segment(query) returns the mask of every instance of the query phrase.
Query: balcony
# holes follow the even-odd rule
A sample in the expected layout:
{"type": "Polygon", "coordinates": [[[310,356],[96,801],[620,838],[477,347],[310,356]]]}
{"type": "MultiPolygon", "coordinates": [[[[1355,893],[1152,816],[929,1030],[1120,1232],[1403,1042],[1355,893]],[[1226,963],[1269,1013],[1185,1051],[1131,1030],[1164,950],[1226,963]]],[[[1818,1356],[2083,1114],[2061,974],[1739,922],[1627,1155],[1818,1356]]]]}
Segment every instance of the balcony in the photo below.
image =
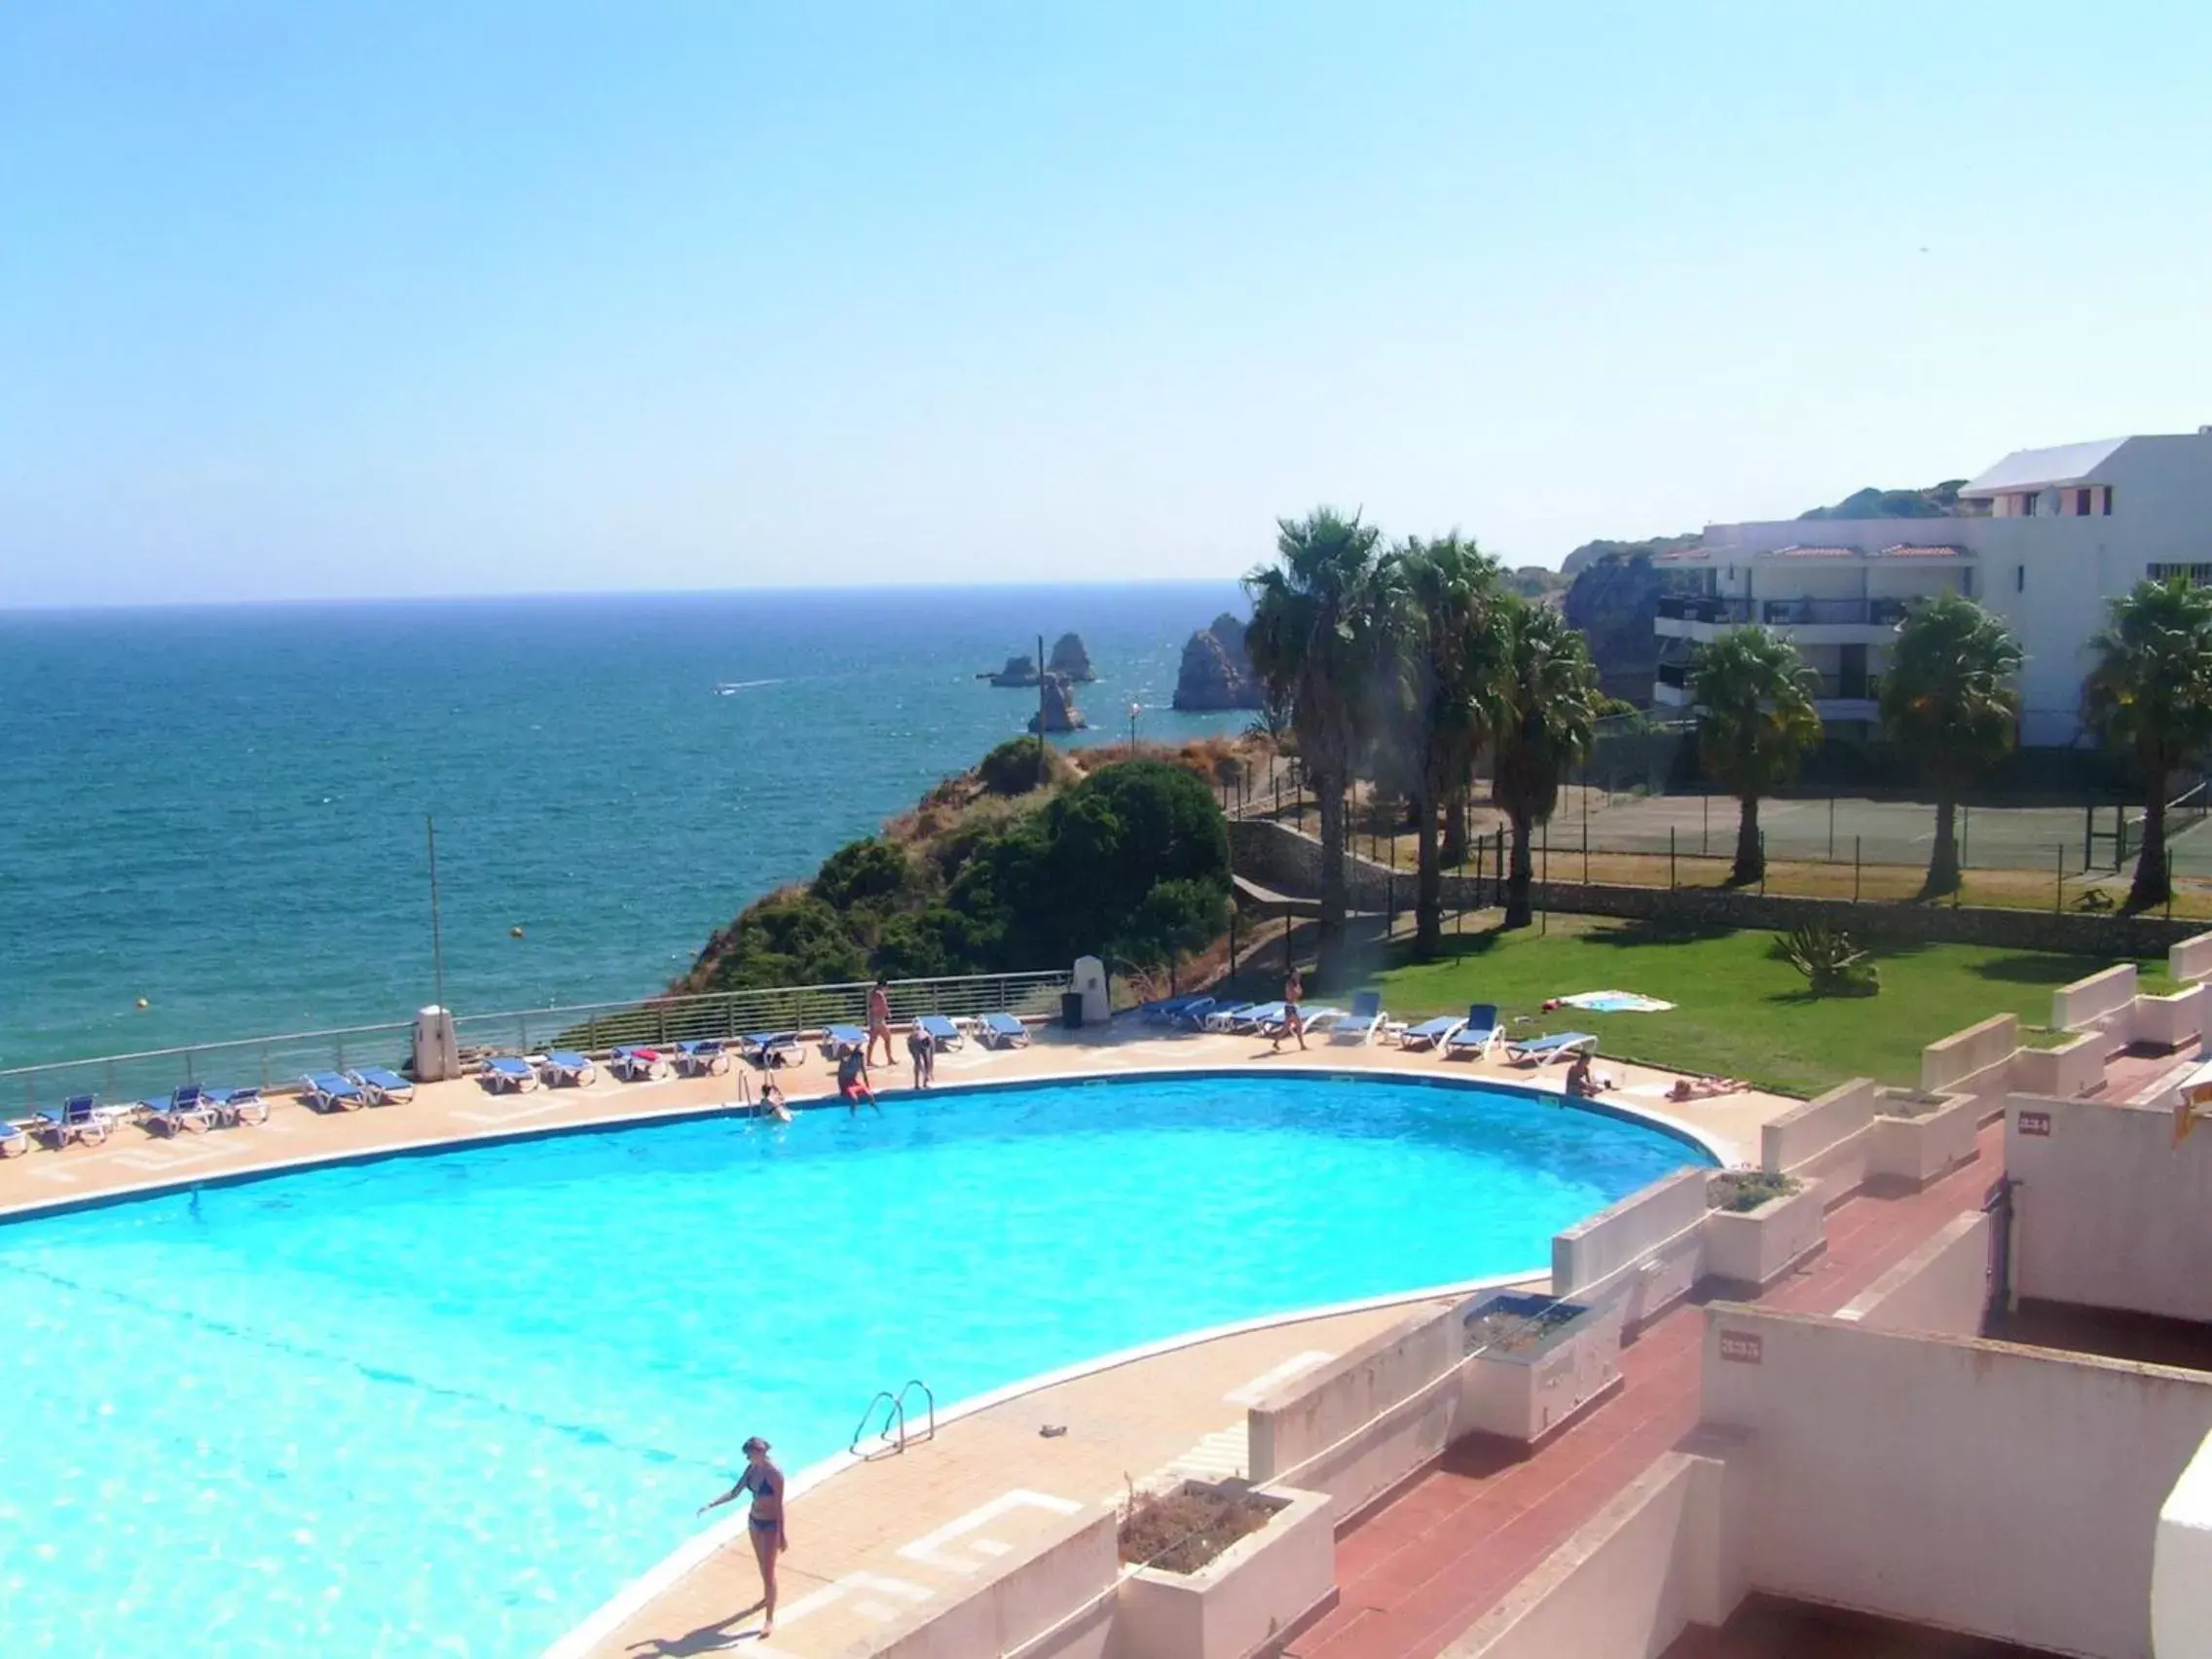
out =
{"type": "Polygon", "coordinates": [[[1768,599],[1759,602],[1762,622],[1774,626],[1794,626],[1857,625],[1893,627],[1902,620],[1907,603],[1898,598],[1849,599],[1799,598],[1795,599],[1768,599]]]}
{"type": "MultiPolygon", "coordinates": [[[[1879,719],[1880,676],[1876,674],[1837,675],[1819,675],[1813,690],[1817,709],[1825,720],[1871,720],[1879,719]]],[[[1688,665],[1679,663],[1662,663],[1656,666],[1653,692],[1653,704],[1664,707],[1686,708],[1694,706],[1694,696],[1688,683],[1688,665]]]]}
{"type": "Polygon", "coordinates": [[[1739,625],[1751,620],[1751,602],[1745,599],[1709,596],[1664,595],[1657,602],[1657,615],[1663,619],[1713,624],[1723,626],[1739,625]]]}

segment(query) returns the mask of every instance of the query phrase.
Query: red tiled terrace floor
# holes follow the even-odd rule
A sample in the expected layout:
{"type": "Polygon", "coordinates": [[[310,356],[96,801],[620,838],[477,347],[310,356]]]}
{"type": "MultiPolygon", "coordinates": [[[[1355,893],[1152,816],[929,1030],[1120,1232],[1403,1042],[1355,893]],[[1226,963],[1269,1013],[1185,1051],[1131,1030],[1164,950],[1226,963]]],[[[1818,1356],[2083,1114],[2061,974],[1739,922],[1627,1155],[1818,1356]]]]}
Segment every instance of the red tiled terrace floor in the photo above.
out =
{"type": "MultiPolygon", "coordinates": [[[[1338,1541],[1339,1604],[1284,1649],[1291,1659],[1431,1659],[1699,1421],[1703,1313],[1685,1305],[1666,1313],[1622,1353],[1623,1389],[1524,1461],[1502,1443],[1479,1439],[1462,1443],[1338,1541]]],[[[1899,1198],[1856,1197],[1827,1216],[1827,1251],[1759,1299],[1761,1306],[1826,1314],[1843,1307],[1957,1214],[1979,1206],[2003,1168],[2004,1131],[2001,1120],[1979,1131],[1976,1159],[1917,1194],[1899,1198]]]]}

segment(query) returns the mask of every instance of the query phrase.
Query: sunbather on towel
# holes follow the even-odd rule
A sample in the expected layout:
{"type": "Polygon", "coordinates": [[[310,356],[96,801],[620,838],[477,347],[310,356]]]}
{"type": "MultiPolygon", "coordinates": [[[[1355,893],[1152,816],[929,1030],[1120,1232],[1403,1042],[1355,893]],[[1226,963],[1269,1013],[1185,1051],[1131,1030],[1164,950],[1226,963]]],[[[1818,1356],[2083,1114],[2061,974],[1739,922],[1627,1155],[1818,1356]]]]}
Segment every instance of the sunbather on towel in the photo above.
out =
{"type": "Polygon", "coordinates": [[[1587,1049],[1577,1052],[1569,1067],[1566,1081],[1566,1091],[1570,1097],[1593,1098],[1619,1086],[1616,1079],[1594,1073],[1591,1053],[1587,1049]]]}
{"type": "Polygon", "coordinates": [[[1668,1091],[1669,1101],[1682,1102],[1724,1095],[1745,1090],[1749,1086],[1739,1080],[1716,1078],[1695,1078],[1684,1077],[1677,1079],[1668,1091]]]}
{"type": "Polygon", "coordinates": [[[837,1067],[837,1086],[839,1093],[848,1106],[849,1115],[857,1115],[857,1103],[864,1097],[880,1114],[880,1109],[867,1079],[867,1061],[859,1049],[849,1046],[841,1051],[837,1067]]]}

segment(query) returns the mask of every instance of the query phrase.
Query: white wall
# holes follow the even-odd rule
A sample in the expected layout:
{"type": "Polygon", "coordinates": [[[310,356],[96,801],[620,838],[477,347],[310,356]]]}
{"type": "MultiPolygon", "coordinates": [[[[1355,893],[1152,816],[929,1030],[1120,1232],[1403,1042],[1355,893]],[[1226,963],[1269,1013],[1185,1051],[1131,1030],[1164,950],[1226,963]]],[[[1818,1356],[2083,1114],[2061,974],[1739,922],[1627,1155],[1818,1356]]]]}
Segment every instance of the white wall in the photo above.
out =
{"type": "Polygon", "coordinates": [[[2177,942],[2168,949],[2168,973],[2171,977],[2185,982],[2202,980],[2212,977],[2212,933],[2204,933],[2177,942]]]}
{"type": "Polygon", "coordinates": [[[1924,1091],[1939,1092],[1973,1087],[1987,1073],[2008,1062],[2018,1046],[2018,1018],[2009,1013],[1986,1019],[1926,1047],[1923,1051],[1920,1085],[1924,1091]]]}
{"type": "Polygon", "coordinates": [[[1876,1085],[1871,1079],[1855,1079],[1787,1112],[1760,1127],[1761,1168],[1770,1174],[1794,1173],[1827,1182],[1830,1201],[1841,1201],[1861,1185],[1864,1167],[1863,1138],[1876,1107],[1876,1085]]]}
{"type": "Polygon", "coordinates": [[[2155,1554],[2153,1591],[2154,1646],[2160,1659],[2212,1659],[2212,1439],[2200,1448],[2160,1510],[2155,1554]]]}
{"type": "Polygon", "coordinates": [[[1751,1583],[1757,1589],[2096,1659],[2145,1659],[2149,1652],[2153,1545],[2159,1507],[2212,1424],[2212,1376],[1958,1339],[1886,1332],[1821,1318],[1718,1304],[1706,1312],[1704,1413],[1707,1423],[1743,1431],[1754,1475],[1748,1527],[1751,1583]]]}
{"type": "Polygon", "coordinates": [[[2014,1095],[2007,1102],[2006,1167],[2013,1182],[2012,1291],[2017,1296],[2202,1321],[2212,1321],[2212,1127],[2199,1127],[2178,1148],[2173,1142],[2173,1115],[2164,1108],[2014,1095]],[[2022,1114],[2029,1117],[2045,1133],[2023,1132],[2022,1114]]]}
{"type": "Polygon", "coordinates": [[[2137,969],[2133,963],[2122,963],[2054,990],[2050,1025],[2053,1030],[2111,1029],[2118,1042],[2125,1042],[2129,1034],[2123,1017],[2116,1029],[2111,1022],[2130,1013],[2137,993],[2137,969]]]}
{"type": "Polygon", "coordinates": [[[915,1612],[892,1627],[868,1649],[880,1659],[973,1659],[977,1654],[1003,1653],[1033,1641],[1022,1659],[1106,1659],[1116,1604],[1108,1592],[1119,1582],[1118,1517],[1110,1508],[1053,1522],[1040,1546],[965,1583],[960,1601],[915,1612]]]}
{"type": "Polygon", "coordinates": [[[1837,1313],[1837,1319],[1880,1330],[1905,1330],[1951,1336],[1978,1336],[1989,1301],[1990,1227],[1987,1215],[1977,1211],[1963,1213],[1837,1313]]]}
{"type": "Polygon", "coordinates": [[[1667,1176],[1554,1236],[1552,1293],[1565,1299],[1596,1286],[1601,1294],[1625,1297],[1624,1329],[1630,1334],[1691,1292],[1704,1270],[1702,1222],[1707,1210],[1706,1191],[1712,1170],[1690,1166],[1667,1176]],[[1647,1253],[1652,1259],[1631,1270],[1647,1253]]]}

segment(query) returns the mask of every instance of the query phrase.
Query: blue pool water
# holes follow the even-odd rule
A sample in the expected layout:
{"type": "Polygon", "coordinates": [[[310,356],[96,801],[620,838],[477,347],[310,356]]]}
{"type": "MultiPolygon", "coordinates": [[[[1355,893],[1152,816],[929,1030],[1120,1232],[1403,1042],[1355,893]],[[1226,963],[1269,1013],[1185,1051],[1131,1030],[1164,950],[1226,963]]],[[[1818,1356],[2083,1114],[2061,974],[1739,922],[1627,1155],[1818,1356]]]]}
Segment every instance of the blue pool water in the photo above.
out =
{"type": "Polygon", "coordinates": [[[812,1111],[785,1128],[729,1117],[313,1171],[0,1227],[0,1653],[532,1653],[686,1536],[694,1507],[723,1487],[746,1434],[766,1434],[788,1471],[843,1449],[871,1391],[918,1375],[947,1403],[1057,1366],[1214,1322],[1539,1266],[1551,1233],[1701,1155],[1657,1131],[1496,1091],[1344,1081],[1214,1078],[987,1090],[888,1102],[882,1118],[812,1111]]]}

